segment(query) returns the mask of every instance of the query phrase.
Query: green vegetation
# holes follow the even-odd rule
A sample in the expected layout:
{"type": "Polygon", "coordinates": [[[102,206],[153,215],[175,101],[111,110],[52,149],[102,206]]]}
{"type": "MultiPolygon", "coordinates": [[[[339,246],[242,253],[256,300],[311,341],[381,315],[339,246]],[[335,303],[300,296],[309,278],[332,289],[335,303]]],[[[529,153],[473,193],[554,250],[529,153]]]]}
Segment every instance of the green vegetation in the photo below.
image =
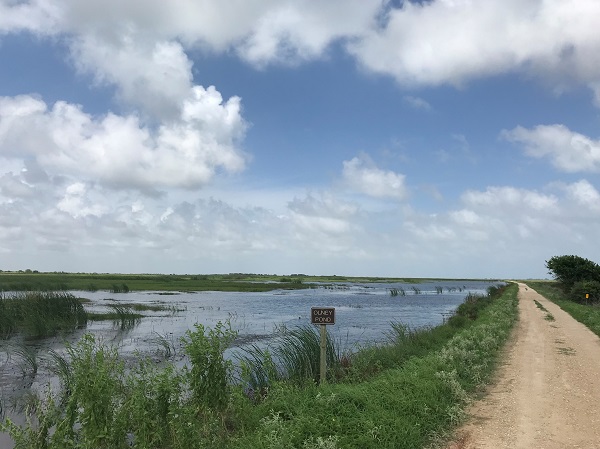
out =
{"type": "MultiPolygon", "coordinates": [[[[255,358],[268,366],[263,372],[264,389],[257,396],[249,383],[232,384],[233,366],[222,355],[235,334],[226,323],[209,330],[199,326],[188,332],[181,342],[189,363],[183,369],[168,361],[160,365],[144,359],[126,368],[115,349],[98,342],[88,333],[75,345],[68,347],[68,364],[56,362],[63,389],[39,400],[37,406],[30,409],[30,424],[20,427],[7,420],[1,428],[10,433],[19,448],[43,449],[115,448],[155,448],[159,449],[234,448],[418,448],[430,443],[460,422],[470,392],[476,391],[493,370],[497,354],[508,336],[517,314],[517,286],[512,285],[491,291],[493,296],[471,297],[448,322],[438,328],[413,331],[399,324],[392,325],[388,344],[362,350],[355,354],[339,354],[332,346],[332,354],[340,364],[332,363],[328,383],[318,386],[314,380],[314,365],[304,363],[305,358],[314,359],[313,331],[306,328],[280,340],[281,351],[270,358],[264,351],[255,358]],[[290,364],[286,360],[286,350],[290,355],[290,364]]],[[[242,370],[242,378],[247,380],[254,369],[249,362],[242,370]]]]}
{"type": "Polygon", "coordinates": [[[302,289],[315,287],[310,283],[358,282],[362,283],[381,282],[402,282],[416,284],[426,281],[428,279],[363,277],[319,276],[309,276],[301,274],[295,274],[288,276],[236,273],[201,275],[128,274],[68,273],[63,272],[43,273],[29,270],[16,272],[0,271],[0,291],[44,291],[79,290],[95,291],[102,290],[123,293],[130,291],[164,291],[164,293],[182,291],[228,291],[251,292],[269,291],[279,289],[302,289]]]}
{"type": "Polygon", "coordinates": [[[579,302],[589,301],[596,302],[600,301],[600,266],[594,262],[578,256],[569,255],[563,256],[555,256],[546,261],[546,266],[562,289],[570,294],[570,299],[579,302]]]}
{"type": "Polygon", "coordinates": [[[135,326],[144,315],[138,313],[144,311],[167,311],[172,314],[178,310],[173,306],[162,304],[117,303],[108,305],[109,311],[102,313],[87,312],[84,308],[84,303],[88,300],[79,298],[68,292],[52,292],[35,291],[31,292],[17,292],[0,294],[0,339],[7,339],[18,334],[30,339],[41,339],[85,327],[88,321],[112,320],[116,326],[125,329],[135,326]]]}
{"type": "Polygon", "coordinates": [[[392,297],[401,296],[406,296],[406,292],[405,292],[404,288],[400,287],[396,288],[390,288],[390,294],[392,297]]]}
{"type": "Polygon", "coordinates": [[[134,312],[133,308],[124,304],[111,304],[107,307],[111,308],[110,312],[100,313],[87,313],[88,320],[93,321],[103,321],[108,320],[113,321],[113,324],[123,330],[135,327],[140,321],[143,315],[134,312]]]}
{"type": "Polygon", "coordinates": [[[85,326],[87,322],[87,316],[81,300],[70,293],[62,292],[17,292],[17,293],[0,294],[0,338],[7,339],[17,333],[21,333],[27,338],[42,338],[55,335],[60,332],[72,331],[73,329],[85,326]]]}
{"type": "Polygon", "coordinates": [[[569,299],[570,297],[556,282],[542,281],[527,281],[527,285],[532,288],[545,297],[558,305],[562,309],[568,313],[574,318],[586,326],[600,337],[600,307],[595,303],[583,304],[575,302],[569,299]]]}

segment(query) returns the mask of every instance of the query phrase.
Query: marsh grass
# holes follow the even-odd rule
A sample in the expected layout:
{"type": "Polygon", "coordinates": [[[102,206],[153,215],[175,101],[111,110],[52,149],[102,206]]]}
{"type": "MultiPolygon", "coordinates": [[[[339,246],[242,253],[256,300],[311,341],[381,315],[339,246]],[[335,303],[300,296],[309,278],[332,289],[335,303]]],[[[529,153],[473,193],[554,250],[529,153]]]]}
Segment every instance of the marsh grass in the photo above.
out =
{"type": "Polygon", "coordinates": [[[158,351],[163,358],[169,359],[177,354],[177,350],[175,342],[173,339],[173,334],[171,333],[160,334],[160,332],[153,332],[154,336],[150,341],[158,346],[158,351]]]}
{"type": "Polygon", "coordinates": [[[98,313],[88,313],[88,319],[91,321],[97,321],[112,320],[114,326],[123,330],[131,329],[140,323],[141,318],[143,318],[143,315],[135,312],[130,306],[122,304],[109,304],[107,307],[112,310],[110,312],[98,313]]]}
{"type": "MultiPolygon", "coordinates": [[[[315,326],[309,325],[285,330],[272,344],[265,348],[253,345],[236,354],[241,368],[241,380],[253,395],[267,390],[272,383],[285,380],[300,385],[307,383],[318,383],[320,375],[320,333],[315,326]]],[[[340,378],[347,358],[341,354],[339,342],[338,344],[328,331],[326,337],[326,364],[327,368],[326,379],[331,382],[340,378]]]]}
{"type": "Polygon", "coordinates": [[[54,335],[62,331],[69,331],[83,327],[87,324],[87,314],[83,306],[82,300],[67,292],[18,292],[0,295],[0,336],[5,339],[10,337],[17,333],[21,333],[27,338],[43,338],[54,335]]]}
{"type": "Polygon", "coordinates": [[[64,404],[71,393],[71,387],[73,380],[73,371],[70,363],[67,357],[50,348],[46,353],[45,357],[48,365],[48,370],[52,373],[57,376],[61,385],[60,395],[61,399],[61,404],[64,404]]]}
{"type": "Polygon", "coordinates": [[[20,360],[19,364],[23,377],[29,377],[33,378],[37,373],[39,367],[38,358],[38,347],[23,343],[23,344],[10,345],[9,350],[10,356],[17,356],[20,360]]]}

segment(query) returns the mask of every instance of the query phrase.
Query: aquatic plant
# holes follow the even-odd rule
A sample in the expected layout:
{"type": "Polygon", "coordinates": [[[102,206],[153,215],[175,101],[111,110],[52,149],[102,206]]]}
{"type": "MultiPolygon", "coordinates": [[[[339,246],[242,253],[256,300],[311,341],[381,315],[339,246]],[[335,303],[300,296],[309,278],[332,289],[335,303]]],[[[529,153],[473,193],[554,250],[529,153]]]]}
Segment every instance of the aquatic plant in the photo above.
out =
{"type": "Polygon", "coordinates": [[[60,331],[69,331],[87,325],[87,314],[83,306],[82,300],[67,292],[19,292],[0,295],[0,337],[6,339],[19,332],[30,338],[42,338],[54,335],[60,331]]]}
{"type": "Polygon", "coordinates": [[[406,294],[404,288],[400,287],[393,287],[395,288],[390,288],[390,296],[394,296],[392,297],[399,296],[405,296],[406,294]]]}
{"type": "Polygon", "coordinates": [[[25,344],[18,344],[16,345],[12,345],[9,349],[11,355],[16,355],[20,360],[19,366],[22,372],[23,377],[35,377],[39,367],[38,360],[38,348],[34,346],[25,344]]]}
{"type": "Polygon", "coordinates": [[[124,330],[132,329],[134,327],[139,323],[143,315],[134,312],[131,306],[121,304],[110,304],[106,306],[111,310],[109,312],[99,313],[88,313],[88,319],[94,321],[112,320],[114,327],[124,330]]]}
{"type": "MultiPolygon", "coordinates": [[[[264,390],[270,383],[281,380],[288,380],[300,385],[308,381],[318,383],[320,374],[320,333],[315,326],[308,325],[285,330],[268,348],[261,348],[254,345],[237,354],[239,360],[242,366],[242,379],[254,391],[264,390]]],[[[338,344],[328,331],[326,337],[326,350],[327,380],[333,380],[340,376],[344,363],[345,358],[341,352],[338,344]]]]}
{"type": "Polygon", "coordinates": [[[165,359],[168,359],[177,354],[175,344],[173,340],[173,336],[172,332],[170,333],[160,334],[159,332],[153,331],[154,337],[150,341],[158,346],[158,350],[165,359]]]}

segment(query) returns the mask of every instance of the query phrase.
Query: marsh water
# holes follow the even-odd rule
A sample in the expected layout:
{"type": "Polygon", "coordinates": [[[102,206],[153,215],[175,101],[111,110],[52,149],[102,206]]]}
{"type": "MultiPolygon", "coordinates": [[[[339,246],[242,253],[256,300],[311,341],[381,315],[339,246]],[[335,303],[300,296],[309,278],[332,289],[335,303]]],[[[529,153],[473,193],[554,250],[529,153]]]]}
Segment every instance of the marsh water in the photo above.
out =
{"type": "MultiPolygon", "coordinates": [[[[498,285],[498,281],[443,281],[437,280],[418,284],[396,283],[355,283],[313,284],[312,288],[297,290],[276,290],[268,292],[195,292],[189,293],[141,292],[120,293],[73,291],[74,295],[89,300],[85,307],[90,312],[102,312],[110,309],[111,304],[139,304],[160,306],[162,310],[140,312],[145,316],[133,325],[126,326],[110,321],[89,322],[86,328],[77,330],[69,334],[33,342],[23,342],[38,354],[38,358],[43,361],[45,352],[52,349],[58,352],[64,351],[66,342],[75,342],[86,332],[90,332],[106,344],[116,346],[124,359],[133,359],[142,355],[156,358],[162,348],[157,342],[159,336],[172,344],[175,350],[181,337],[198,322],[210,328],[218,323],[228,321],[239,336],[225,355],[235,359],[235,353],[245,346],[276,344],[276,337],[287,329],[310,324],[310,307],[336,307],[336,323],[328,328],[340,346],[351,351],[361,346],[385,341],[392,322],[400,322],[414,328],[437,325],[453,313],[469,293],[485,293],[489,286],[498,285]]],[[[11,353],[11,348],[22,343],[18,338],[3,343],[0,363],[0,403],[5,411],[21,396],[31,391],[40,391],[56,383],[56,379],[41,361],[35,375],[24,374],[23,360],[11,353]]],[[[0,435],[0,447],[10,447],[5,435],[0,435]]]]}

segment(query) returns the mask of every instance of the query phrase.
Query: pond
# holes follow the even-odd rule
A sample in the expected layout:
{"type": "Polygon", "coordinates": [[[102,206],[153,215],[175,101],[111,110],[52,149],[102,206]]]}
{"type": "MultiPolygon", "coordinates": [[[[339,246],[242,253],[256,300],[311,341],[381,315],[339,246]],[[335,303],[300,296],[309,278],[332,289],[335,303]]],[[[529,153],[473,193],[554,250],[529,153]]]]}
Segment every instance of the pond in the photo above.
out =
{"type": "MultiPolygon", "coordinates": [[[[498,285],[498,281],[437,281],[414,284],[400,283],[352,283],[314,284],[312,288],[300,290],[279,290],[258,293],[218,292],[171,293],[161,292],[139,292],[121,293],[73,291],[73,295],[90,300],[85,307],[89,312],[103,312],[110,309],[111,304],[140,304],[157,307],[162,310],[140,312],[145,316],[133,326],[122,327],[110,321],[90,321],[86,328],[64,336],[26,343],[42,359],[49,349],[64,353],[65,342],[75,342],[87,331],[108,344],[117,346],[120,354],[126,359],[134,359],[140,354],[154,357],[161,348],[157,341],[159,336],[177,346],[181,337],[197,323],[212,327],[219,322],[229,321],[239,336],[225,356],[230,357],[246,345],[267,345],[286,329],[310,324],[310,307],[335,307],[336,324],[328,328],[342,348],[353,350],[360,346],[384,341],[392,322],[401,322],[412,328],[439,325],[462,303],[468,293],[485,293],[490,285],[498,285]]],[[[56,384],[56,379],[43,363],[39,363],[37,372],[33,375],[22,375],[23,360],[11,354],[10,347],[18,343],[18,338],[4,343],[0,369],[0,398],[5,410],[21,396],[32,390],[43,391],[48,384],[56,384]]],[[[10,447],[5,435],[0,435],[0,447],[10,447]]]]}

